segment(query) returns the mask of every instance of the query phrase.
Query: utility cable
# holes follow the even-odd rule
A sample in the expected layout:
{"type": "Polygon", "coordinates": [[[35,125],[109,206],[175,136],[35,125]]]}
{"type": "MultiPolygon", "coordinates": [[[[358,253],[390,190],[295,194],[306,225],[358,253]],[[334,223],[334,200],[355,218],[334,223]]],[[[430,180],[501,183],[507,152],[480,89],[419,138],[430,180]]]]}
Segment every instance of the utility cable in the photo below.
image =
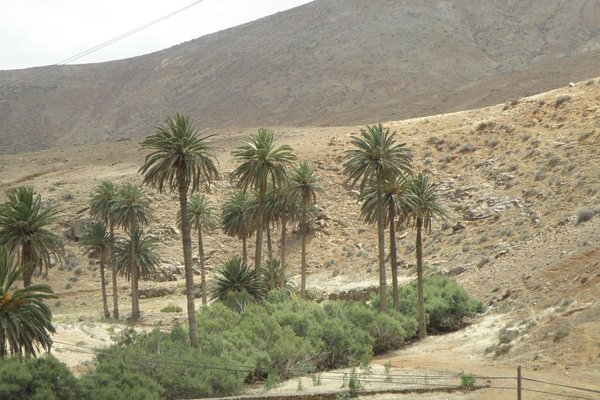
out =
{"type": "Polygon", "coordinates": [[[33,71],[29,74],[15,80],[7,84],[6,86],[11,86],[23,81],[26,79],[30,79],[49,68],[56,66],[65,65],[97,51],[124,39],[163,21],[192,7],[204,1],[205,0],[197,0],[181,8],[127,32],[95,46],[51,65],[43,66],[33,71]]]}

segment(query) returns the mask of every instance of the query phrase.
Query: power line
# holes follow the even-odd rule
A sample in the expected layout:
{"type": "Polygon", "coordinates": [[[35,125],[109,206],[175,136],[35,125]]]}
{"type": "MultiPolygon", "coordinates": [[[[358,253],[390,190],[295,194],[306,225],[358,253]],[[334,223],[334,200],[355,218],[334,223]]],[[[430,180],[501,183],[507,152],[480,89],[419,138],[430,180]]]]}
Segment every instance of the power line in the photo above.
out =
{"type": "Polygon", "coordinates": [[[85,56],[93,53],[103,48],[115,43],[161,22],[171,17],[196,5],[204,1],[205,0],[196,0],[196,1],[168,14],[125,33],[77,54],[73,56],[67,58],[55,64],[56,65],[64,65],[72,62],[85,56]]]}
{"type": "Polygon", "coordinates": [[[51,65],[44,66],[23,77],[19,78],[7,84],[6,86],[11,86],[23,81],[26,79],[30,79],[49,68],[56,66],[65,65],[102,49],[137,33],[161,22],[194,6],[204,1],[205,0],[197,0],[181,8],[152,21],[138,27],[134,29],[95,46],[51,65]]]}
{"type": "Polygon", "coordinates": [[[598,400],[596,399],[587,397],[583,397],[575,395],[560,394],[560,393],[544,391],[543,390],[539,390],[524,388],[520,389],[523,391],[527,391],[535,393],[544,394],[562,397],[567,398],[582,400],[598,400]]]}
{"type": "MultiPolygon", "coordinates": [[[[354,374],[361,383],[383,383],[401,385],[412,387],[424,387],[455,388],[461,385],[444,384],[438,381],[446,379],[458,379],[461,375],[444,375],[396,374],[364,372],[360,370],[351,372],[333,371],[322,371],[311,374],[318,375],[320,380],[341,381],[348,381],[354,374]],[[410,380],[408,382],[402,382],[393,378],[410,380]],[[438,382],[428,382],[437,380],[438,382]]],[[[150,355],[132,354],[121,351],[118,347],[106,350],[115,352],[122,357],[134,361],[140,362],[159,363],[176,367],[191,367],[249,374],[257,371],[256,367],[248,365],[239,365],[220,363],[204,363],[192,360],[184,361],[163,358],[155,357],[150,355]]],[[[66,350],[84,354],[97,355],[99,351],[91,347],[57,341],[53,343],[76,348],[66,350]]],[[[591,398],[534,389],[522,388],[522,390],[531,392],[581,400],[596,400],[591,398]]],[[[573,390],[580,390],[595,393],[600,393],[600,391],[567,385],[552,383],[535,379],[522,377],[522,380],[561,387],[573,390]]],[[[515,377],[497,376],[473,376],[477,379],[501,380],[516,379],[515,377]]],[[[516,387],[496,386],[486,386],[481,389],[516,390],[516,387]]],[[[307,374],[306,370],[290,368],[288,371],[294,375],[307,374]]]]}
{"type": "Polygon", "coordinates": [[[584,391],[592,393],[600,394],[600,390],[596,390],[577,387],[572,386],[568,385],[552,383],[540,380],[529,378],[522,377],[521,379],[525,381],[529,381],[537,383],[555,386],[571,389],[584,391]]]}

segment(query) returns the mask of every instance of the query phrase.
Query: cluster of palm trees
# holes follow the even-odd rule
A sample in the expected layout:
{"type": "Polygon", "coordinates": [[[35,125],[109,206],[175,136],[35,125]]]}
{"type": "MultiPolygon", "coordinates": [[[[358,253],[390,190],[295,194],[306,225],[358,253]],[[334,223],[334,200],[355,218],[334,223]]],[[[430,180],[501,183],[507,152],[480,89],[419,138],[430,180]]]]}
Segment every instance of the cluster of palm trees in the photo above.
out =
{"type": "MultiPolygon", "coordinates": [[[[172,118],[167,118],[163,125],[141,143],[142,149],[149,151],[140,170],[144,184],[160,191],[178,192],[180,205],[178,220],[181,227],[186,281],[188,319],[191,345],[198,346],[193,279],[191,229],[195,229],[198,241],[198,258],[201,272],[202,304],[207,305],[207,292],[203,235],[221,225],[225,233],[243,240],[241,265],[248,266],[247,239],[256,235],[254,266],[257,275],[262,265],[263,231],[267,231],[267,241],[269,250],[268,265],[279,265],[277,274],[278,286],[285,287],[285,248],[287,224],[298,219],[302,236],[302,278],[301,295],[305,296],[306,256],[306,237],[308,230],[308,216],[321,189],[313,167],[308,162],[301,162],[288,174],[288,169],[296,158],[291,146],[276,146],[273,132],[260,129],[248,142],[232,152],[232,156],[239,164],[229,177],[240,190],[223,204],[220,220],[214,207],[206,196],[198,191],[218,177],[214,147],[210,143],[211,136],[203,136],[187,116],[177,114],[172,118]],[[278,225],[282,228],[281,260],[275,260],[272,251],[271,228],[278,225]]],[[[141,230],[150,220],[149,201],[139,186],[128,184],[119,187],[111,182],[103,182],[94,190],[89,212],[98,221],[89,225],[81,239],[82,246],[99,252],[102,283],[104,315],[109,317],[104,271],[106,262],[111,263],[113,282],[113,317],[119,318],[116,282],[116,273],[125,274],[132,282],[132,319],[140,318],[137,281],[152,270],[158,261],[149,238],[141,230]],[[128,234],[128,238],[115,243],[114,228],[119,226],[128,234]]]]}
{"type": "Polygon", "coordinates": [[[272,250],[271,227],[279,225],[281,229],[280,267],[278,279],[280,288],[284,288],[286,272],[286,251],[287,227],[290,222],[298,221],[302,239],[301,286],[301,297],[306,297],[307,235],[309,230],[308,217],[317,200],[317,194],[321,192],[320,179],[311,164],[305,161],[298,163],[289,174],[288,169],[297,158],[289,145],[275,146],[273,132],[261,129],[245,144],[231,153],[239,165],[231,172],[230,179],[241,191],[236,193],[224,204],[222,216],[224,231],[229,235],[239,237],[243,243],[243,262],[247,263],[246,241],[254,232],[256,236],[254,266],[257,271],[261,268],[262,258],[263,230],[267,232],[268,262],[272,263],[274,259],[272,250]]]}
{"type": "MultiPolygon", "coordinates": [[[[220,215],[201,190],[218,177],[216,156],[209,136],[204,136],[187,117],[176,113],[140,144],[148,153],[140,170],[144,185],[160,191],[177,192],[179,201],[178,221],[181,227],[186,283],[190,345],[198,346],[192,260],[192,227],[197,234],[203,305],[207,305],[207,292],[203,236],[220,226],[225,233],[242,240],[242,257],[226,261],[224,271],[233,277],[250,271],[246,241],[255,235],[254,271],[249,278],[255,281],[261,273],[270,287],[286,287],[286,244],[289,224],[297,224],[302,237],[300,294],[306,297],[307,239],[310,215],[314,212],[318,194],[323,191],[319,184],[320,178],[311,164],[304,161],[294,164],[297,158],[289,145],[276,146],[273,132],[261,129],[231,154],[238,165],[230,175],[230,180],[238,189],[222,206],[220,215]],[[274,256],[271,233],[277,227],[281,233],[279,260],[274,256]],[[263,268],[263,233],[266,233],[268,256],[263,268]]],[[[411,155],[405,145],[396,143],[396,136],[380,124],[364,128],[351,141],[353,148],[345,152],[344,170],[350,187],[360,187],[361,214],[367,223],[377,223],[381,310],[387,311],[387,295],[385,229],[389,228],[393,307],[399,308],[397,275],[396,232],[407,227],[415,228],[419,306],[419,337],[426,336],[423,302],[423,274],[422,231],[430,229],[433,220],[446,216],[434,186],[423,174],[412,174],[411,155]]],[[[59,260],[63,257],[63,240],[47,228],[58,220],[58,209],[53,205],[42,206],[41,197],[30,188],[20,187],[7,192],[8,199],[0,208],[0,357],[9,351],[35,354],[34,342],[47,349],[52,344],[47,333],[53,331],[48,310],[42,300],[52,296],[51,288],[43,285],[30,286],[33,273],[49,266],[52,258],[59,260]],[[29,304],[28,314],[42,325],[35,334],[18,333],[5,317],[18,298],[21,304],[29,304]],[[19,275],[23,277],[24,293],[9,289],[19,275]]],[[[132,320],[140,318],[138,281],[152,272],[159,262],[152,240],[144,231],[152,216],[149,199],[142,186],[129,183],[119,185],[106,180],[96,187],[91,195],[90,212],[95,221],[87,226],[80,240],[81,245],[99,254],[104,317],[110,318],[106,280],[106,267],[111,269],[113,305],[112,317],[119,319],[117,274],[125,275],[132,282],[132,320]],[[119,228],[126,236],[116,240],[114,232],[119,228]]],[[[215,279],[212,298],[221,297],[219,291],[228,290],[221,280],[215,279]]]]}
{"type": "Polygon", "coordinates": [[[350,188],[358,186],[360,190],[361,214],[366,223],[377,223],[378,240],[379,281],[380,307],[383,312],[388,312],[387,295],[385,229],[389,229],[390,258],[392,277],[392,295],[394,308],[399,311],[398,282],[397,278],[398,270],[396,239],[396,232],[410,226],[416,230],[416,247],[419,320],[419,338],[427,337],[426,327],[423,286],[424,273],[423,268],[422,231],[430,230],[433,219],[444,219],[446,215],[435,187],[423,173],[413,174],[411,166],[411,154],[405,145],[396,142],[396,133],[378,124],[361,129],[359,135],[353,136],[351,143],[353,147],[345,152],[344,172],[347,177],[347,183],[350,188]]]}
{"type": "Polygon", "coordinates": [[[110,181],[104,181],[94,189],[90,204],[90,214],[97,221],[87,225],[80,239],[80,244],[88,250],[97,252],[100,260],[100,271],[104,318],[111,318],[108,305],[106,289],[105,268],[107,261],[111,268],[113,303],[113,317],[118,320],[119,314],[117,283],[117,274],[125,275],[131,282],[132,292],[132,306],[131,319],[136,320],[140,318],[139,295],[138,282],[154,271],[159,262],[159,258],[154,249],[154,241],[142,230],[151,220],[152,215],[149,198],[141,187],[131,183],[127,183],[120,186],[110,181]],[[114,229],[119,227],[128,235],[124,239],[115,240],[114,229]]]}

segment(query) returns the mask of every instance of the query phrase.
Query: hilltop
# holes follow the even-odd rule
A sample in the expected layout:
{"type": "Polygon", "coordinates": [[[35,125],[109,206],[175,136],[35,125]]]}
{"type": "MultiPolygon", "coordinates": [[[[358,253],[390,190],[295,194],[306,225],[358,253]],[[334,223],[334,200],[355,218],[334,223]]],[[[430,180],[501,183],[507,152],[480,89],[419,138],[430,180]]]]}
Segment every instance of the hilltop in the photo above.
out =
{"type": "Polygon", "coordinates": [[[177,111],[193,116],[203,127],[228,129],[267,126],[325,126],[354,125],[437,114],[482,107],[545,91],[600,74],[600,37],[597,29],[600,7],[594,0],[575,0],[479,2],[460,0],[430,2],[383,0],[317,0],[303,6],[144,56],[98,64],[50,67],[0,72],[0,153],[13,153],[145,136],[168,115],[177,111]]]}

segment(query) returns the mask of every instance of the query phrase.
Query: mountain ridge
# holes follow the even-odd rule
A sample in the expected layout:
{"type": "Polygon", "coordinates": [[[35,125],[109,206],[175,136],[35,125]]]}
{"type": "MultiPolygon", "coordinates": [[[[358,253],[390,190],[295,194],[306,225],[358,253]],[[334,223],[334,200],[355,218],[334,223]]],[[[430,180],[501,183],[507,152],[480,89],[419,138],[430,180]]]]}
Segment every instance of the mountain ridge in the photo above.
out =
{"type": "Polygon", "coordinates": [[[600,5],[590,0],[537,2],[533,1],[481,2],[474,4],[463,0],[439,1],[424,5],[415,0],[400,4],[390,0],[319,0],[299,7],[209,35],[151,54],[106,63],[50,67],[31,74],[31,70],[0,71],[0,153],[14,153],[70,144],[81,144],[144,136],[169,115],[178,112],[189,114],[207,127],[240,128],[255,126],[332,126],[409,118],[487,106],[600,75],[600,37],[594,21],[600,20],[600,5]]]}

